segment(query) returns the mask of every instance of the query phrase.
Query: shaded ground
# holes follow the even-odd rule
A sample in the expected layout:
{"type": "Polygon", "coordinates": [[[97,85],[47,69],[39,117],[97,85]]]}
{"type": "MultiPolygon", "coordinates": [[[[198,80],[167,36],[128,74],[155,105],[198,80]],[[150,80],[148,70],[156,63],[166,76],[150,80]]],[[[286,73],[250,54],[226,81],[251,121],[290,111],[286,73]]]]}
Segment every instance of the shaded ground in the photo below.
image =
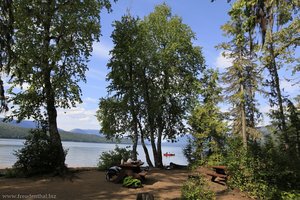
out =
{"type": "Polygon", "coordinates": [[[217,178],[215,183],[211,181],[210,182],[211,176],[206,175],[206,171],[207,172],[210,170],[202,167],[195,171],[205,176],[208,180],[208,183],[210,190],[214,191],[216,194],[216,196],[217,200],[252,200],[243,193],[235,189],[236,190],[232,190],[228,189],[224,182],[217,178]]]}
{"type": "MultiPolygon", "coordinates": [[[[103,199],[107,200],[114,199],[124,199],[128,200],[132,199],[136,199],[136,194],[142,192],[149,192],[153,194],[156,199],[161,199],[165,200],[170,199],[180,199],[181,193],[181,188],[184,181],[188,178],[189,172],[186,170],[165,170],[153,169],[148,172],[147,180],[143,188],[133,189],[125,188],[120,184],[114,184],[105,180],[105,172],[100,172],[94,169],[90,170],[81,170],[65,178],[54,177],[22,178],[14,178],[12,179],[0,178],[0,199],[27,199],[46,199],[41,197],[47,197],[47,199],[60,199],[66,200],[81,199],[87,200],[92,199],[103,199]],[[17,195],[15,196],[2,196],[4,195],[17,195]],[[20,198],[23,195],[28,198],[20,198]],[[30,195],[38,195],[36,196],[28,196],[30,195]]],[[[215,183],[209,181],[211,189],[217,193],[217,199],[224,200],[249,200],[243,194],[237,191],[227,191],[226,186],[215,183]]]]}

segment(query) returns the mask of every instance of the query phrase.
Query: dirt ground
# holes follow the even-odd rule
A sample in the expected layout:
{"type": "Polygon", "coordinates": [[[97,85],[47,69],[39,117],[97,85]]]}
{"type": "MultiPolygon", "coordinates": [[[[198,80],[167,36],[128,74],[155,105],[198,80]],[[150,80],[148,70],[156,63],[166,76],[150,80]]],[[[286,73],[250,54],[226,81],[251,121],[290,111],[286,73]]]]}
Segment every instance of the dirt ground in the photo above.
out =
{"type": "MultiPolygon", "coordinates": [[[[155,199],[160,199],[164,200],[173,199],[180,199],[181,195],[181,188],[183,183],[187,179],[191,172],[184,170],[168,170],[150,169],[146,177],[146,181],[143,185],[143,188],[133,189],[125,188],[120,184],[105,181],[105,172],[101,172],[94,169],[86,169],[84,170],[79,170],[66,178],[54,177],[17,178],[13,178],[9,179],[5,178],[0,178],[0,199],[54,199],[71,200],[80,199],[87,200],[91,199],[116,200],[124,199],[129,200],[135,200],[137,194],[143,192],[148,192],[153,194],[155,199]]],[[[227,190],[227,187],[223,185],[209,181],[209,185],[212,190],[215,191],[219,200],[248,200],[248,198],[240,192],[235,190],[227,190]]],[[[200,172],[205,173],[201,169],[200,172]]]]}

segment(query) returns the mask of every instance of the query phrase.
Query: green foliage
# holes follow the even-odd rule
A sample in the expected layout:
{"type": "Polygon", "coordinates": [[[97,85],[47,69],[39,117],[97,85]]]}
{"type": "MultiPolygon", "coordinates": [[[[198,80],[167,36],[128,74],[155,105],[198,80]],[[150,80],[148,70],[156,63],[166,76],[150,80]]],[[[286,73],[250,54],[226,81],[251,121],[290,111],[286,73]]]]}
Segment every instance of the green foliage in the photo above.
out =
{"type": "Polygon", "coordinates": [[[257,144],[258,143],[249,144],[249,147],[246,151],[242,146],[241,138],[230,138],[228,145],[228,150],[225,155],[226,159],[226,164],[230,173],[229,185],[234,188],[238,188],[242,191],[247,192],[251,197],[262,199],[282,199],[297,195],[297,187],[299,189],[300,171],[297,167],[300,163],[296,158],[291,156],[286,152],[280,150],[280,146],[272,141],[271,138],[267,140],[265,144],[261,145],[257,144]],[[285,193],[287,197],[283,197],[285,193]]]}
{"type": "Polygon", "coordinates": [[[267,1],[267,3],[256,3],[255,6],[257,11],[261,12],[261,14],[256,16],[260,19],[256,21],[263,30],[260,34],[262,33],[263,38],[260,61],[264,67],[268,70],[269,74],[265,80],[265,86],[269,86],[268,96],[270,104],[273,109],[271,113],[271,117],[274,123],[283,136],[286,147],[290,141],[287,131],[287,121],[284,107],[285,95],[280,80],[282,79],[280,71],[295,69],[292,71],[296,72],[299,65],[299,59],[297,56],[296,50],[299,45],[299,15],[296,14],[299,10],[299,1],[295,0],[286,1],[282,0],[278,0],[276,1],[267,1]]]}
{"type": "Polygon", "coordinates": [[[196,162],[200,160],[200,158],[199,160],[195,153],[196,149],[194,144],[193,146],[193,139],[189,138],[188,141],[187,145],[183,148],[183,153],[187,160],[190,166],[191,165],[195,165],[196,162]]]}
{"type": "Polygon", "coordinates": [[[28,136],[30,129],[20,127],[12,125],[12,124],[2,122],[2,120],[0,120],[0,138],[4,138],[19,139],[25,139],[27,135],[28,136]]]}
{"type": "Polygon", "coordinates": [[[256,198],[264,199],[269,192],[270,188],[269,189],[267,182],[263,181],[260,177],[258,177],[260,173],[264,173],[260,169],[258,165],[261,162],[256,162],[259,160],[255,160],[252,155],[247,152],[243,147],[241,138],[232,138],[229,142],[228,151],[226,155],[226,164],[230,173],[230,178],[228,184],[233,188],[238,188],[242,191],[246,191],[252,196],[256,198]]]}
{"type": "Polygon", "coordinates": [[[229,42],[224,43],[219,46],[223,51],[223,56],[232,60],[232,65],[228,67],[222,77],[223,82],[225,86],[224,90],[226,100],[232,105],[230,109],[230,114],[232,118],[232,130],[235,134],[239,134],[243,136],[243,145],[247,147],[247,141],[254,132],[255,127],[260,117],[260,113],[258,110],[258,104],[255,98],[255,96],[259,89],[259,85],[261,82],[261,70],[256,63],[257,61],[257,55],[258,46],[254,44],[253,29],[253,19],[251,18],[252,12],[251,8],[253,1],[242,1],[236,1],[229,12],[230,17],[230,21],[225,24],[222,28],[225,34],[230,38],[229,42]]]}
{"type": "Polygon", "coordinates": [[[300,159],[300,109],[296,107],[292,101],[288,100],[287,103],[287,117],[288,121],[287,126],[287,133],[290,139],[289,146],[289,152],[299,159],[300,159]]]}
{"type": "Polygon", "coordinates": [[[8,111],[8,109],[6,97],[5,92],[4,83],[2,79],[2,74],[8,74],[9,72],[9,66],[12,60],[12,56],[11,54],[12,50],[11,46],[13,43],[12,35],[13,33],[13,12],[12,14],[13,6],[13,2],[11,1],[1,1],[0,4],[0,57],[0,108],[0,113],[8,111]]]}
{"type": "Polygon", "coordinates": [[[283,192],[282,191],[280,198],[283,200],[296,200],[300,199],[300,190],[297,191],[283,192]]]}
{"type": "Polygon", "coordinates": [[[0,70],[10,76],[9,83],[11,86],[7,91],[10,95],[9,102],[12,106],[9,118],[11,119],[15,118],[19,121],[26,119],[32,118],[41,123],[43,128],[49,132],[50,138],[54,149],[52,153],[57,153],[58,164],[62,172],[66,170],[64,164],[65,159],[60,137],[57,126],[57,108],[71,108],[82,102],[81,97],[81,90],[78,83],[86,80],[85,72],[88,70],[87,63],[91,54],[94,42],[99,42],[100,34],[100,12],[102,8],[111,9],[110,0],[71,1],[60,1],[56,0],[48,1],[41,1],[27,0],[25,1],[7,1],[0,4],[0,12],[4,14],[3,21],[1,14],[0,70]],[[3,36],[12,40],[3,42],[2,41],[3,36]],[[2,68],[2,60],[6,65],[5,69],[2,68]],[[8,30],[3,32],[3,25],[8,30]]]}
{"type": "Polygon", "coordinates": [[[209,155],[207,159],[205,159],[205,163],[209,166],[220,165],[224,165],[225,159],[222,151],[218,150],[220,151],[217,151],[213,152],[210,156],[209,155]]]}
{"type": "Polygon", "coordinates": [[[217,85],[218,77],[218,72],[211,70],[204,71],[204,75],[201,81],[201,90],[202,98],[200,103],[194,107],[188,120],[188,124],[190,125],[191,129],[192,140],[190,140],[187,147],[191,158],[188,158],[188,160],[192,158],[197,161],[198,164],[207,162],[208,160],[216,164],[221,162],[221,154],[225,141],[225,137],[227,130],[226,124],[223,120],[223,116],[217,105],[221,99],[220,92],[221,94],[221,88],[217,85]]]}
{"type": "MultiPolygon", "coordinates": [[[[31,132],[26,139],[25,143],[23,148],[19,150],[15,153],[17,160],[13,167],[17,172],[22,174],[26,176],[30,176],[39,174],[56,172],[57,163],[56,152],[56,148],[53,148],[53,146],[48,135],[44,131],[37,129],[29,131],[31,132]]],[[[67,153],[65,150],[65,155],[67,153]]]]}
{"type": "Polygon", "coordinates": [[[224,31],[232,40],[221,45],[226,57],[233,59],[233,65],[227,69],[224,75],[224,82],[229,85],[226,89],[228,99],[235,106],[231,112],[234,118],[232,134],[243,132],[243,142],[236,136],[227,140],[226,145],[228,150],[224,155],[231,174],[230,183],[232,187],[237,187],[255,197],[261,199],[285,199],[284,194],[289,198],[294,198],[299,187],[299,152],[299,114],[295,106],[288,100],[284,96],[280,86],[280,69],[285,68],[293,69],[296,73],[299,60],[294,52],[299,45],[299,17],[296,13],[299,9],[299,1],[288,1],[280,0],[276,1],[236,0],[229,13],[231,20],[222,27],[224,31]],[[272,136],[263,143],[258,143],[255,127],[260,114],[257,109],[257,104],[254,96],[262,84],[265,91],[268,85],[270,91],[264,93],[269,96],[270,105],[274,108],[270,115],[275,129],[272,136]],[[262,36],[260,49],[255,45],[254,40],[258,34],[262,36]],[[269,73],[263,85],[261,75],[263,69],[267,69],[269,73]],[[264,68],[260,69],[256,66],[259,62],[264,68]],[[242,147],[242,143],[248,145],[248,149],[242,147]],[[286,100],[288,104],[286,110],[284,106],[286,100]],[[260,61],[256,58],[260,54],[260,61]]]}
{"type": "Polygon", "coordinates": [[[103,152],[100,156],[98,164],[98,169],[101,170],[106,170],[111,167],[114,166],[116,166],[120,164],[122,159],[124,160],[124,162],[131,157],[132,151],[127,148],[121,148],[116,145],[115,149],[105,152],[103,152]]]}
{"type": "Polygon", "coordinates": [[[18,1],[14,2],[14,29],[19,30],[14,32],[14,42],[13,47],[15,55],[19,55],[13,61],[10,66],[11,74],[15,74],[11,80],[12,88],[9,90],[12,96],[11,101],[19,108],[12,110],[13,115],[19,120],[26,118],[33,117],[37,120],[45,119],[46,117],[42,107],[47,107],[51,98],[55,99],[55,107],[69,108],[81,101],[80,97],[81,91],[77,83],[85,80],[85,73],[87,69],[87,62],[92,50],[92,45],[94,41],[99,41],[100,31],[100,14],[101,5],[100,1],[93,0],[88,2],[76,1],[69,2],[53,1],[41,1],[37,2],[33,1],[18,1]],[[13,88],[21,86],[21,91],[16,92],[13,88]]]}
{"type": "Polygon", "coordinates": [[[4,177],[7,178],[11,178],[24,177],[26,176],[22,171],[16,168],[9,168],[5,170],[4,177]]]}
{"type": "Polygon", "coordinates": [[[112,36],[115,45],[112,51],[112,57],[108,65],[110,71],[108,75],[109,84],[108,91],[111,96],[101,100],[97,116],[102,128],[102,132],[110,136],[117,137],[121,135],[128,134],[136,138],[138,135],[142,140],[149,139],[153,148],[156,167],[162,167],[162,155],[158,155],[161,150],[161,143],[162,139],[175,140],[177,136],[186,132],[186,125],[184,122],[198,95],[198,90],[199,82],[198,77],[204,68],[204,60],[200,48],[193,46],[192,42],[195,36],[190,27],[183,23],[180,17],[172,15],[171,10],[166,4],[155,7],[155,11],[151,13],[142,20],[136,19],[130,16],[124,16],[121,21],[114,22],[115,29],[112,36]]]}
{"type": "Polygon", "coordinates": [[[182,199],[191,200],[212,200],[216,199],[215,195],[212,191],[208,190],[208,187],[205,178],[200,175],[197,175],[197,176],[189,178],[183,185],[181,192],[182,192],[182,199]]]}

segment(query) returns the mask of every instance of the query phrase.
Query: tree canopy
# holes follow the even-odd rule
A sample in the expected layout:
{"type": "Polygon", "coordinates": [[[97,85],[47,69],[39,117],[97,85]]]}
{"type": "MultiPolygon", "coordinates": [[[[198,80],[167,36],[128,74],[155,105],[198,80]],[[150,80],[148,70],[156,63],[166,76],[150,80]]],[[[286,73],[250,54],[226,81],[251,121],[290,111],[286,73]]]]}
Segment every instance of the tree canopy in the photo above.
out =
{"type": "Polygon", "coordinates": [[[121,22],[115,22],[116,28],[112,36],[116,45],[112,51],[112,58],[108,65],[110,72],[107,77],[111,82],[108,88],[113,96],[100,100],[100,108],[98,112],[98,117],[104,133],[118,133],[111,128],[121,127],[130,127],[125,130],[121,128],[121,134],[125,134],[132,131],[136,137],[138,134],[141,140],[149,139],[151,143],[154,158],[155,166],[162,167],[162,158],[161,145],[162,139],[176,140],[176,136],[185,133],[185,126],[184,122],[188,112],[198,96],[197,91],[199,84],[199,76],[204,67],[204,60],[201,53],[201,48],[193,46],[192,41],[195,37],[193,32],[187,25],[183,24],[181,18],[172,15],[169,7],[164,4],[155,8],[154,12],[151,13],[142,20],[134,19],[129,16],[123,17],[121,22]],[[121,106],[106,106],[117,104],[121,106]],[[111,113],[107,117],[106,113],[111,113]],[[113,122],[107,118],[113,119],[113,122]],[[112,124],[118,124],[118,127],[112,124]]]}
{"type": "Polygon", "coordinates": [[[65,157],[57,127],[57,108],[70,108],[81,102],[81,90],[78,84],[81,81],[86,81],[85,77],[85,73],[88,69],[86,62],[87,62],[92,50],[93,41],[99,41],[100,33],[100,12],[103,7],[110,9],[110,1],[106,0],[74,1],[54,1],[50,0],[42,1],[37,1],[28,0],[24,1],[4,1],[1,5],[1,12],[6,13],[1,19],[1,25],[11,28],[6,32],[1,29],[1,36],[7,39],[1,45],[1,61],[4,65],[0,70],[9,74],[10,78],[9,83],[11,86],[8,92],[12,97],[8,101],[14,105],[11,110],[10,118],[16,117],[20,121],[26,118],[32,118],[40,123],[43,129],[50,134],[50,138],[54,148],[53,150],[57,152],[57,165],[58,169],[63,170],[65,157]]]}

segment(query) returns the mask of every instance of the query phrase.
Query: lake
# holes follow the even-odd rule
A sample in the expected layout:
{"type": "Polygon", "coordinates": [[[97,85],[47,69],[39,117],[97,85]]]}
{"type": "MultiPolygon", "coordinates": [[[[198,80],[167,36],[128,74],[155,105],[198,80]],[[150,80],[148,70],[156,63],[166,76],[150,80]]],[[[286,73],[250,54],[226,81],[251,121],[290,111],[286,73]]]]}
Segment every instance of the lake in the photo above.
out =
{"type": "MultiPolygon", "coordinates": [[[[116,144],[100,143],[95,143],[73,142],[62,142],[64,148],[69,150],[66,159],[66,163],[68,167],[96,167],[98,162],[99,157],[102,152],[112,150],[115,148],[116,144]]],[[[16,158],[13,154],[15,151],[23,147],[25,140],[13,139],[0,139],[0,168],[7,168],[12,166],[15,162],[16,158]]],[[[162,144],[162,153],[168,152],[173,153],[176,155],[171,157],[167,157],[163,156],[163,161],[164,165],[169,165],[170,161],[177,164],[186,165],[187,161],[182,152],[182,147],[171,144],[162,144]]],[[[138,145],[138,159],[142,160],[146,164],[144,152],[141,145],[138,145]]],[[[153,161],[152,150],[150,145],[147,145],[152,161],[153,161]]],[[[124,147],[128,146],[128,144],[118,144],[119,147],[124,147]]]]}

